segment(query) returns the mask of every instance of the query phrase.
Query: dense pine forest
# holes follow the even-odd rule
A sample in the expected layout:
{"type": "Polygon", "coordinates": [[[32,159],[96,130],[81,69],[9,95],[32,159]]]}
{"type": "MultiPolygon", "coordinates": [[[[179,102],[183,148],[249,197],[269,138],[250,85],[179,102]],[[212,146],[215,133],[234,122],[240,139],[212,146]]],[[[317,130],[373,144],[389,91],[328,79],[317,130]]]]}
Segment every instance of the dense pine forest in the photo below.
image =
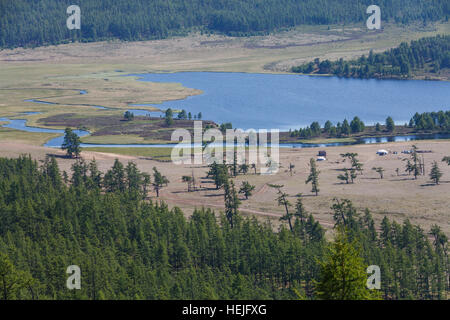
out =
{"type": "MultiPolygon", "coordinates": [[[[19,0],[0,0],[0,48],[7,48],[23,46],[38,46],[63,43],[70,41],[97,41],[106,39],[141,40],[165,38],[172,35],[179,35],[195,29],[207,32],[217,32],[239,36],[266,33],[282,28],[287,28],[302,24],[339,24],[364,22],[367,18],[366,9],[373,2],[368,0],[184,0],[80,0],[75,2],[66,0],[37,0],[33,1],[19,0]],[[70,30],[66,29],[67,7],[75,3],[81,7],[81,30],[70,30]]],[[[378,0],[377,5],[381,6],[383,21],[406,24],[415,21],[425,22],[448,19],[450,8],[447,0],[378,0]]]]}
{"type": "MultiPolygon", "coordinates": [[[[363,133],[369,133],[373,134],[372,126],[366,126],[364,122],[356,115],[351,121],[345,119],[335,125],[329,120],[324,123],[323,128],[317,120],[309,126],[289,131],[289,137],[296,137],[304,139],[317,138],[317,137],[338,138],[363,133]]],[[[436,112],[415,113],[408,123],[403,126],[403,128],[397,126],[397,129],[402,128],[404,133],[408,133],[404,129],[413,129],[408,132],[413,133],[419,132],[422,133],[432,132],[441,133],[450,133],[450,111],[445,111],[441,110],[436,112]]],[[[396,126],[392,117],[387,117],[384,127],[379,123],[374,124],[375,133],[382,135],[388,134],[392,134],[396,131],[396,126]]]]}
{"type": "Polygon", "coordinates": [[[438,130],[442,132],[450,132],[450,111],[440,111],[436,112],[417,113],[410,119],[409,126],[419,131],[423,131],[438,130]]]}
{"type": "MultiPolygon", "coordinates": [[[[227,215],[216,215],[210,210],[198,209],[188,220],[178,208],[170,209],[164,204],[147,198],[151,186],[157,186],[161,178],[156,168],[153,177],[140,171],[133,162],[124,165],[116,160],[113,167],[104,174],[98,170],[95,161],[88,163],[79,158],[73,166],[71,174],[60,172],[56,160],[50,156],[41,165],[26,155],[16,159],[0,159],[0,282],[1,288],[0,299],[319,299],[349,298],[354,299],[446,299],[448,295],[448,239],[436,225],[430,230],[424,230],[406,220],[401,224],[384,219],[380,227],[376,227],[369,210],[361,212],[348,200],[336,200],[330,204],[330,211],[334,212],[337,236],[332,242],[324,237],[324,230],[298,197],[295,214],[289,217],[292,228],[282,227],[276,231],[270,224],[243,217],[234,209],[233,224],[227,215]],[[376,293],[365,288],[365,268],[369,265],[378,265],[381,269],[381,290],[376,293]],[[351,279],[356,279],[350,296],[341,296],[332,274],[340,272],[351,272],[351,279]],[[70,291],[66,287],[66,268],[71,265],[81,266],[81,290],[70,291]],[[350,264],[346,271],[339,269],[341,258],[350,264]]],[[[225,184],[233,191],[234,185],[225,184]]]]}
{"type": "Polygon", "coordinates": [[[450,68],[450,36],[446,35],[419,39],[410,43],[401,43],[399,47],[375,54],[372,50],[368,56],[364,55],[358,59],[349,61],[345,61],[342,59],[333,62],[328,60],[321,61],[317,58],[315,61],[292,68],[292,72],[311,74],[315,73],[320,74],[332,74],[340,77],[355,78],[408,78],[418,72],[428,71],[435,74],[444,69],[450,68]]]}

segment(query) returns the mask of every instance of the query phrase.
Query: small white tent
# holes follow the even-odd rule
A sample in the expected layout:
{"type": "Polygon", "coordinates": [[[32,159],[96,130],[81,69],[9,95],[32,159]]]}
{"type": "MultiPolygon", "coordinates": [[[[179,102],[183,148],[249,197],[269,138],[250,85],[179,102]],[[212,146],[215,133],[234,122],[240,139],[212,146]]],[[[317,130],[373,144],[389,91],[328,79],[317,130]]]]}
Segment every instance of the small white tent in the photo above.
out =
{"type": "Polygon", "coordinates": [[[383,156],[389,154],[389,152],[387,150],[381,149],[382,150],[378,150],[377,153],[378,155],[383,156]]]}

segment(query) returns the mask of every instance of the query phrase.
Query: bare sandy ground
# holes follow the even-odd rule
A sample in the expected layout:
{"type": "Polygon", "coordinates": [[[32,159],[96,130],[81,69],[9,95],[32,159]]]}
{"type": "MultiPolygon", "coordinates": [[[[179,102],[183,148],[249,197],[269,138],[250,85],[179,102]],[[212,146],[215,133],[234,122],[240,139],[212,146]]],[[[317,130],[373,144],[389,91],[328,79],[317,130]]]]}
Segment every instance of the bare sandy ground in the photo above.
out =
{"type": "MultiPolygon", "coordinates": [[[[441,161],[442,157],[450,155],[450,141],[415,141],[420,150],[429,150],[433,152],[424,154],[427,174],[415,180],[404,172],[405,163],[401,160],[408,157],[400,152],[410,149],[413,143],[391,143],[379,145],[363,145],[326,148],[328,155],[328,161],[318,163],[320,174],[320,193],[317,198],[310,192],[311,186],[304,183],[309,172],[308,164],[311,157],[315,158],[320,148],[304,149],[281,149],[280,156],[281,168],[277,175],[265,176],[251,174],[238,176],[234,181],[237,187],[245,180],[256,186],[254,194],[249,200],[242,199],[241,214],[252,215],[262,219],[270,219],[276,227],[279,223],[279,218],[283,213],[283,208],[276,206],[276,191],[267,184],[280,184],[285,186],[283,190],[291,196],[290,201],[294,204],[298,193],[303,193],[305,206],[325,228],[333,228],[331,207],[334,198],[349,198],[361,212],[366,208],[370,209],[377,223],[385,216],[400,222],[407,218],[428,231],[433,224],[437,224],[450,236],[450,167],[441,161]],[[340,153],[356,152],[364,166],[364,173],[357,178],[354,184],[343,184],[337,178],[342,169],[349,166],[348,162],[343,163],[340,153]],[[444,175],[441,184],[436,186],[431,183],[428,175],[433,161],[437,161],[444,175]],[[383,157],[376,155],[376,151],[381,148],[399,152],[383,157]],[[382,167],[386,170],[382,181],[372,167],[382,167]],[[287,169],[290,163],[295,165],[295,173],[291,176],[287,169]],[[395,174],[396,167],[400,169],[400,175],[395,174]]],[[[170,179],[170,185],[162,190],[161,199],[168,203],[170,207],[178,206],[189,216],[195,208],[209,207],[217,211],[223,210],[223,190],[215,191],[213,183],[205,178],[207,170],[205,166],[185,165],[177,166],[171,163],[159,162],[136,157],[85,151],[82,156],[89,160],[94,158],[98,161],[100,169],[104,171],[111,167],[115,158],[119,158],[122,162],[135,161],[141,170],[151,173],[154,166],[170,179]],[[199,191],[188,193],[186,184],[182,182],[181,176],[193,173],[196,178],[199,191]]],[[[64,155],[60,150],[15,143],[0,142],[0,157],[15,157],[24,153],[30,153],[35,159],[43,160],[47,154],[64,155]]],[[[57,158],[62,170],[69,170],[74,160],[57,158]]],[[[155,199],[155,195],[152,191],[150,198],[155,199]]]]}

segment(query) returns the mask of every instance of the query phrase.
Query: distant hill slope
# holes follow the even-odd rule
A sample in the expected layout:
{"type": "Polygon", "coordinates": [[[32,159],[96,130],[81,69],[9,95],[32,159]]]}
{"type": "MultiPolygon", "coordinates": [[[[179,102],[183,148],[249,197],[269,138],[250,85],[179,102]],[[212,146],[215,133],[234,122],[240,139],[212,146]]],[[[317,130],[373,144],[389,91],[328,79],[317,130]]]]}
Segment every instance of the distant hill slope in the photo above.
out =
{"type": "MultiPolygon", "coordinates": [[[[179,35],[196,28],[206,32],[218,32],[240,36],[269,32],[276,29],[304,24],[329,24],[362,22],[367,19],[366,8],[372,4],[373,0],[196,0],[80,0],[74,1],[70,0],[0,0],[0,48],[8,48],[26,46],[38,46],[63,43],[70,41],[96,41],[115,38],[125,40],[144,40],[165,38],[172,35],[179,35]],[[68,30],[66,26],[66,8],[74,3],[81,7],[81,30],[68,30]]],[[[381,7],[383,20],[405,24],[411,21],[420,20],[426,22],[449,18],[449,0],[378,0],[377,4],[381,7]]]]}
{"type": "Polygon", "coordinates": [[[373,53],[372,50],[368,56],[362,56],[358,59],[347,61],[341,59],[337,61],[333,61],[316,59],[312,62],[291,68],[293,72],[307,74],[332,74],[340,77],[355,78],[403,78],[407,79],[413,77],[441,78],[447,80],[450,73],[450,35],[423,38],[409,43],[401,43],[399,47],[388,50],[382,53],[373,53]]]}

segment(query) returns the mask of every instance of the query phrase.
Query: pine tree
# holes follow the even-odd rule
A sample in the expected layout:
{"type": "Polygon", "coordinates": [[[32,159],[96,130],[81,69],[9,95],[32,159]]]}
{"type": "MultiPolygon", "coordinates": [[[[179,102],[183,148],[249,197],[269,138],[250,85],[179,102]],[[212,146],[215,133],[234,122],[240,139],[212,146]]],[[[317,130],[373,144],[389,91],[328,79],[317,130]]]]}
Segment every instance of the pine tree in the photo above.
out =
{"type": "Polygon", "coordinates": [[[143,172],[142,175],[142,180],[141,187],[142,197],[144,200],[147,196],[148,192],[148,187],[150,186],[151,182],[151,178],[149,174],[145,172],[143,172]]]}
{"type": "Polygon", "coordinates": [[[346,154],[341,154],[341,158],[342,156],[345,160],[348,159],[349,159],[351,163],[351,170],[358,171],[362,174],[363,168],[362,170],[363,165],[359,160],[357,157],[358,157],[358,153],[344,153],[346,154]]]}
{"type": "Polygon", "coordinates": [[[23,289],[32,289],[32,286],[35,285],[35,281],[28,272],[18,271],[11,262],[6,254],[0,252],[0,300],[9,300],[18,298],[18,296],[23,289]]]}
{"type": "Polygon", "coordinates": [[[277,189],[278,191],[278,196],[276,200],[277,200],[279,206],[283,206],[285,210],[285,215],[280,218],[281,221],[288,221],[289,227],[291,232],[293,232],[293,228],[292,221],[293,213],[289,212],[289,208],[291,204],[288,199],[287,200],[288,195],[282,191],[282,185],[269,185],[272,187],[277,189]]]}
{"type": "Polygon", "coordinates": [[[245,163],[239,166],[239,172],[245,175],[248,173],[249,169],[249,165],[245,163]]]}
{"type": "Polygon", "coordinates": [[[308,213],[304,207],[302,200],[302,194],[298,194],[297,196],[297,200],[295,206],[295,211],[293,215],[294,215],[296,219],[295,226],[298,226],[298,228],[294,228],[294,230],[297,230],[303,240],[306,232],[306,222],[308,217],[308,213]]]}
{"type": "Polygon", "coordinates": [[[191,192],[192,177],[190,176],[183,176],[182,179],[183,182],[187,183],[187,188],[188,190],[186,191],[191,192]]]}
{"type": "Polygon", "coordinates": [[[108,192],[124,192],[126,188],[125,182],[126,182],[125,170],[123,164],[117,159],[115,159],[113,166],[110,170],[108,170],[104,177],[104,183],[105,187],[108,192]]]}
{"type": "MultiPolygon", "coordinates": [[[[145,201],[140,197],[129,196],[129,189],[134,191],[139,183],[141,192],[151,183],[132,163],[122,169],[117,162],[107,175],[115,190],[108,190],[104,183],[98,189],[92,182],[94,177],[104,176],[95,166],[79,158],[71,169],[72,185],[55,188],[52,182],[61,179],[61,174],[51,162],[51,158],[40,167],[31,157],[22,156],[17,159],[0,159],[0,261],[0,299],[4,298],[3,283],[7,283],[7,299],[201,299],[213,297],[220,299],[240,298],[245,299],[297,299],[292,289],[296,289],[310,299],[318,298],[343,299],[338,295],[344,278],[332,276],[364,270],[356,268],[347,269],[346,255],[333,255],[340,263],[331,264],[333,254],[325,254],[325,247],[328,243],[323,227],[312,215],[307,213],[299,195],[294,208],[289,207],[286,216],[295,219],[292,233],[286,228],[275,229],[269,222],[263,224],[254,218],[241,218],[238,211],[239,201],[233,182],[228,179],[224,188],[225,212],[217,217],[211,209],[196,209],[189,220],[179,208],[170,209],[162,202],[145,201]],[[70,291],[64,288],[65,273],[68,263],[82,266],[82,290],[70,291]],[[2,270],[11,270],[5,259],[13,266],[12,277],[6,276],[6,281],[2,283],[2,270]],[[313,280],[326,282],[316,295],[314,291],[313,280]],[[332,284],[336,284],[336,290],[326,291],[332,284]],[[29,279],[19,284],[15,279],[29,279]],[[123,191],[117,186],[122,183],[123,191]]],[[[382,288],[385,299],[446,299],[448,294],[448,238],[438,226],[433,226],[428,236],[421,228],[406,221],[401,225],[384,217],[378,237],[369,209],[359,216],[358,211],[349,200],[335,200],[332,208],[337,228],[346,228],[347,242],[358,240],[365,251],[357,252],[363,263],[380,265],[382,273],[382,288]]],[[[355,277],[351,279],[348,292],[359,292],[361,282],[355,277]]],[[[343,297],[361,299],[360,294],[348,294],[343,297]]]]}
{"type": "Polygon", "coordinates": [[[170,127],[171,126],[172,126],[174,122],[173,117],[173,112],[171,108],[168,108],[165,113],[165,121],[166,125],[170,127]]]}
{"type": "Polygon", "coordinates": [[[134,114],[132,112],[128,111],[127,110],[124,114],[124,119],[128,121],[130,121],[134,119],[134,114]]]}
{"type": "Polygon", "coordinates": [[[295,207],[295,211],[294,216],[299,219],[301,223],[304,223],[307,217],[307,212],[305,208],[304,207],[302,199],[302,195],[301,193],[297,195],[297,199],[295,207]]]}
{"type": "Polygon", "coordinates": [[[230,227],[233,228],[236,226],[236,221],[238,217],[238,209],[241,202],[240,201],[237,194],[234,183],[233,181],[227,179],[224,184],[225,212],[225,214],[229,223],[230,227]]]}
{"type": "Polygon", "coordinates": [[[390,117],[389,116],[386,120],[386,125],[385,123],[387,131],[391,133],[395,131],[395,124],[392,118],[390,117]]]}
{"type": "Polygon", "coordinates": [[[346,169],[344,170],[344,174],[338,175],[338,179],[346,182],[346,184],[349,184],[350,180],[350,176],[349,171],[350,170],[346,169]]]}
{"type": "Polygon", "coordinates": [[[317,197],[320,190],[319,187],[319,177],[320,171],[317,169],[316,162],[312,157],[310,160],[310,173],[306,181],[305,182],[307,185],[310,181],[311,182],[312,188],[311,192],[315,193],[315,194],[317,197]]]}
{"type": "Polygon", "coordinates": [[[218,164],[215,162],[209,166],[210,169],[207,174],[207,177],[213,179],[217,190],[221,188],[225,183],[228,179],[228,172],[227,168],[225,164],[218,164]]]}
{"type": "Polygon", "coordinates": [[[97,161],[96,163],[95,157],[89,164],[89,168],[90,176],[89,176],[91,183],[91,188],[96,188],[100,189],[102,186],[102,174],[98,168],[97,161]]]}
{"type": "Polygon", "coordinates": [[[80,138],[79,138],[77,134],[73,132],[70,128],[66,128],[65,130],[65,134],[63,143],[61,147],[62,150],[66,150],[68,156],[72,158],[75,155],[76,158],[78,158],[81,152],[80,144],[81,144],[80,138]]]}
{"type": "Polygon", "coordinates": [[[440,169],[436,161],[434,161],[432,168],[430,172],[430,177],[433,182],[437,185],[438,185],[443,174],[440,169]]]}
{"type": "Polygon", "coordinates": [[[350,133],[350,126],[347,120],[348,119],[344,119],[344,120],[341,127],[341,133],[347,135],[351,134],[350,133]]]}
{"type": "Polygon", "coordinates": [[[373,170],[379,174],[380,175],[380,179],[383,179],[384,168],[380,167],[373,167],[372,170],[373,170]]]}
{"type": "Polygon", "coordinates": [[[163,187],[168,185],[169,181],[166,176],[164,176],[158,171],[156,167],[154,167],[153,170],[154,171],[153,176],[153,186],[156,192],[158,198],[159,196],[160,191],[163,187]]]}
{"type": "Polygon", "coordinates": [[[358,225],[357,219],[359,215],[356,209],[353,204],[350,200],[346,199],[338,200],[340,199],[335,198],[333,204],[331,208],[333,211],[333,218],[335,222],[335,227],[339,227],[343,226],[344,227],[351,232],[358,231],[359,223],[358,225]]]}
{"type": "Polygon", "coordinates": [[[407,164],[405,170],[406,171],[409,173],[413,172],[412,173],[414,174],[414,178],[417,179],[417,176],[420,175],[421,171],[420,166],[420,162],[417,151],[417,147],[414,145],[412,146],[411,155],[410,159],[405,159],[402,161],[407,161],[407,164]]]}
{"type": "Polygon", "coordinates": [[[142,176],[137,166],[134,162],[129,162],[126,167],[125,169],[125,173],[126,175],[125,180],[127,185],[128,193],[135,196],[140,196],[140,191],[142,180],[142,176]]]}
{"type": "Polygon", "coordinates": [[[437,251],[443,250],[440,252],[444,252],[445,250],[445,246],[446,246],[448,242],[448,238],[438,225],[433,225],[430,231],[431,236],[432,235],[434,239],[434,243],[436,250],[437,251]]]}
{"type": "Polygon", "coordinates": [[[354,242],[350,242],[345,232],[340,228],[333,243],[329,248],[329,251],[324,260],[320,263],[321,267],[320,279],[317,285],[317,298],[325,300],[368,300],[379,299],[377,294],[371,291],[366,287],[367,277],[366,269],[368,265],[365,265],[358,249],[356,249],[357,244],[354,242]]]}
{"type": "Polygon", "coordinates": [[[376,132],[380,132],[381,130],[381,124],[380,123],[376,123],[375,128],[376,132]]]}
{"type": "Polygon", "coordinates": [[[247,200],[252,194],[255,189],[255,186],[251,185],[248,181],[244,181],[242,184],[241,189],[240,187],[239,193],[245,194],[244,195],[247,200]]]}
{"type": "Polygon", "coordinates": [[[46,156],[44,163],[42,167],[42,170],[44,173],[50,180],[52,184],[55,188],[60,188],[62,184],[62,182],[58,164],[56,161],[55,157],[51,156],[53,157],[46,156]]]}

